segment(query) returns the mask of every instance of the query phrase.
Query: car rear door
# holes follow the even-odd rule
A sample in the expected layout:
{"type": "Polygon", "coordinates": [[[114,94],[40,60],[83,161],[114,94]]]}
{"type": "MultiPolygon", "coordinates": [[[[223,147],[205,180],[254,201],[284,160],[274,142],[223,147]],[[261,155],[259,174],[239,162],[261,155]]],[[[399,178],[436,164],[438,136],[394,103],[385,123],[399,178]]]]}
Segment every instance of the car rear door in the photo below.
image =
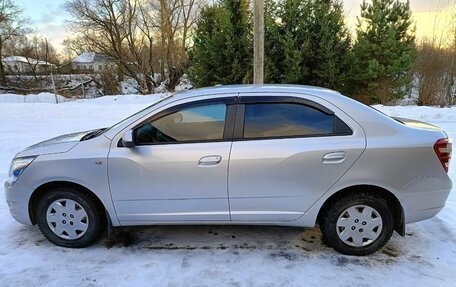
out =
{"type": "Polygon", "coordinates": [[[133,127],[136,147],[129,148],[119,145],[119,138],[113,142],[108,159],[108,173],[113,202],[120,222],[125,225],[144,224],[162,221],[230,221],[229,213],[227,184],[228,162],[231,145],[236,94],[232,96],[216,97],[179,104],[160,111],[133,127]]]}
{"type": "Polygon", "coordinates": [[[346,114],[328,102],[314,96],[286,94],[260,94],[246,93],[241,95],[238,102],[233,144],[231,150],[228,181],[231,216],[232,221],[291,221],[298,218],[344,174],[359,157],[365,148],[365,137],[361,127],[346,114]]]}

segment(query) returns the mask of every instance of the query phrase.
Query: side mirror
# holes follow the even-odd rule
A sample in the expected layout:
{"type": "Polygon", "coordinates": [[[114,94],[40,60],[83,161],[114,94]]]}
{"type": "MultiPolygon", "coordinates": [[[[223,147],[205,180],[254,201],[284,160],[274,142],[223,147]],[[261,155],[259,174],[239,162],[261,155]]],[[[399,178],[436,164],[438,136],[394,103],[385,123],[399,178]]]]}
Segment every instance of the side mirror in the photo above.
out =
{"type": "Polygon", "coordinates": [[[123,135],[121,141],[122,139],[122,145],[125,147],[129,148],[133,148],[135,147],[134,138],[134,134],[133,130],[127,130],[123,135]]]}

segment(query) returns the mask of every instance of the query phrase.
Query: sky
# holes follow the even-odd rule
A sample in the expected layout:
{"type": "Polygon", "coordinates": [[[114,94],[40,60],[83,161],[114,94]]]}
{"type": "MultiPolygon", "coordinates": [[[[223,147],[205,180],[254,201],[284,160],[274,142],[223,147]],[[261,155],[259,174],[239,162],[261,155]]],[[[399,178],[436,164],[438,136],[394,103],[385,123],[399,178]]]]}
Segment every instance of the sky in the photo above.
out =
{"type": "MultiPolygon", "coordinates": [[[[63,8],[64,0],[15,0],[16,4],[24,10],[24,16],[28,17],[32,22],[32,26],[40,36],[45,37],[61,52],[63,51],[62,40],[71,35],[66,29],[66,21],[71,17],[63,8]]],[[[438,35],[445,37],[448,30],[448,24],[456,8],[456,0],[411,0],[411,7],[416,25],[416,34],[418,39],[425,36],[438,35]],[[442,11],[444,13],[436,13],[442,11]]],[[[343,0],[346,13],[347,24],[353,32],[358,14],[359,15],[361,0],[343,0]]]]}
{"type": "MultiPolygon", "coordinates": [[[[416,35],[417,39],[422,39],[425,37],[431,37],[434,35],[435,37],[444,39],[448,38],[449,26],[452,21],[456,21],[456,0],[410,0],[410,4],[414,21],[416,25],[416,35]]],[[[343,0],[344,5],[344,9],[346,13],[346,21],[351,30],[354,31],[356,22],[356,16],[359,16],[362,0],[343,0]]]]}
{"type": "Polygon", "coordinates": [[[32,21],[30,27],[35,30],[40,36],[47,38],[50,43],[60,51],[63,49],[62,42],[70,33],[66,30],[66,25],[65,21],[70,18],[70,16],[63,7],[64,0],[13,0],[23,11],[24,16],[32,21]]]}

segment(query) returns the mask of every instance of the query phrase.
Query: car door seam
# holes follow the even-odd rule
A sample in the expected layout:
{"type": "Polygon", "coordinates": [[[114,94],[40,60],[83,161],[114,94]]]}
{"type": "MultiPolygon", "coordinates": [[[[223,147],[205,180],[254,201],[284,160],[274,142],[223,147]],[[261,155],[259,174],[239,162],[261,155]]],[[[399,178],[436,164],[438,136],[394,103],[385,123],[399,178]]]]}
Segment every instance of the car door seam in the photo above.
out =
{"type": "Polygon", "coordinates": [[[234,132],[236,129],[237,110],[239,97],[240,95],[238,92],[237,95],[235,102],[235,110],[233,126],[233,132],[231,138],[230,150],[229,150],[227,166],[227,178],[226,182],[227,194],[229,216],[229,220],[232,221],[231,214],[230,194],[229,189],[229,181],[230,167],[230,163],[232,150],[233,144],[234,132]]]}
{"type": "Polygon", "coordinates": [[[118,217],[118,213],[116,209],[116,206],[114,202],[111,189],[111,185],[109,169],[110,163],[109,165],[110,160],[109,162],[110,157],[109,157],[111,152],[113,143],[115,141],[111,140],[106,158],[106,170],[108,185],[109,195],[111,199],[111,201],[115,214],[118,224],[121,225],[121,222],[118,217]]]}

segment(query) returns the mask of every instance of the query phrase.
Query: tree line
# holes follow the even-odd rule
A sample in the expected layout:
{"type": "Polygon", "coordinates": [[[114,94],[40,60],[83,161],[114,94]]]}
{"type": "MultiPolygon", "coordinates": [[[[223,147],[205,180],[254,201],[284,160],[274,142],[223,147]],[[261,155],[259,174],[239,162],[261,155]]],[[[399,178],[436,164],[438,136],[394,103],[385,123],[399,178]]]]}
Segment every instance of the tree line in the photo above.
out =
{"type": "MultiPolygon", "coordinates": [[[[414,39],[413,23],[409,3],[390,0],[374,0],[370,2],[363,1],[354,39],[345,24],[342,0],[306,0],[265,0],[265,83],[307,84],[325,87],[341,91],[366,102],[375,103],[387,103],[394,99],[401,98],[410,91],[411,77],[411,68],[417,54],[414,39]]],[[[251,14],[246,0],[223,0],[202,10],[195,33],[194,46],[190,52],[192,65],[189,70],[196,85],[204,86],[222,83],[251,82],[252,53],[251,14]]]]}
{"type": "MultiPolygon", "coordinates": [[[[427,40],[416,42],[415,37],[415,27],[409,1],[385,0],[364,0],[361,6],[355,33],[351,33],[346,25],[342,0],[265,0],[265,83],[309,84],[334,89],[367,103],[390,103],[410,95],[413,88],[418,97],[417,104],[455,104],[456,53],[456,29],[452,30],[448,43],[437,43],[427,40]]],[[[110,90],[115,94],[125,77],[135,81],[141,93],[151,93],[164,84],[171,92],[184,74],[188,74],[193,84],[197,87],[226,84],[251,83],[253,78],[253,20],[251,0],[218,0],[207,2],[203,0],[66,0],[64,6],[71,16],[68,27],[73,34],[63,42],[68,53],[79,54],[85,51],[92,51],[106,55],[116,63],[115,70],[104,71],[102,79],[114,86],[110,90]]],[[[0,29],[0,53],[4,56],[9,50],[21,51],[20,44],[12,40],[28,33],[17,16],[20,12],[11,0],[0,0],[0,26],[10,29],[0,29]]],[[[32,46],[37,58],[52,57],[57,53],[45,40],[36,38],[32,46]]],[[[0,80],[4,74],[0,63],[0,80]]]]}

